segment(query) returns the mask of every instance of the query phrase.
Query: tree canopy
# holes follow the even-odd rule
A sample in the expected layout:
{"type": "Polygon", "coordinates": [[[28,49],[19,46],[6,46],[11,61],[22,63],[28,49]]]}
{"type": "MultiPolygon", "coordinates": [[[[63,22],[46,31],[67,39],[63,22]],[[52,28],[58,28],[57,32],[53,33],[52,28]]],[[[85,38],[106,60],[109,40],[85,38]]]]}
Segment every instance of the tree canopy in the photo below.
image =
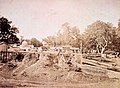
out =
{"type": "Polygon", "coordinates": [[[38,40],[36,38],[32,38],[30,41],[31,45],[34,45],[34,47],[39,47],[44,45],[38,40]]]}
{"type": "Polygon", "coordinates": [[[13,44],[17,43],[15,44],[19,43],[19,39],[16,34],[20,32],[18,31],[17,27],[16,27],[9,25],[13,22],[12,21],[8,21],[8,19],[3,17],[1,17],[0,20],[0,43],[4,42],[4,43],[9,44],[13,44]]]}
{"type": "Polygon", "coordinates": [[[85,42],[84,43],[86,47],[91,48],[97,49],[97,51],[103,53],[105,48],[109,46],[110,45],[112,45],[112,43],[115,37],[115,29],[112,25],[111,23],[106,23],[101,21],[97,21],[95,22],[87,27],[87,28],[84,33],[84,40],[85,42]]]}
{"type": "Polygon", "coordinates": [[[62,29],[58,31],[57,35],[52,36],[48,36],[48,37],[43,39],[43,42],[44,40],[47,44],[55,46],[58,45],[69,45],[75,47],[80,47],[81,38],[80,33],[79,27],[78,29],[76,26],[71,27],[73,26],[70,26],[70,24],[66,22],[66,24],[65,22],[62,26],[62,29]]]}
{"type": "Polygon", "coordinates": [[[99,20],[92,23],[93,24],[88,25],[84,32],[85,33],[80,34],[80,29],[75,26],[72,27],[68,22],[67,24],[67,22],[62,25],[62,30],[59,30],[57,34],[58,35],[48,36],[42,40],[45,41],[48,45],[57,46],[55,45],[59,46],[64,45],[69,45],[74,47],[78,47],[81,48],[82,46],[82,50],[85,51],[87,50],[88,52],[92,50],[96,50],[97,53],[101,53],[102,55],[106,50],[119,51],[120,53],[120,47],[119,49],[120,41],[120,20],[118,20],[118,27],[114,27],[112,23],[106,22],[104,22],[99,20]]]}

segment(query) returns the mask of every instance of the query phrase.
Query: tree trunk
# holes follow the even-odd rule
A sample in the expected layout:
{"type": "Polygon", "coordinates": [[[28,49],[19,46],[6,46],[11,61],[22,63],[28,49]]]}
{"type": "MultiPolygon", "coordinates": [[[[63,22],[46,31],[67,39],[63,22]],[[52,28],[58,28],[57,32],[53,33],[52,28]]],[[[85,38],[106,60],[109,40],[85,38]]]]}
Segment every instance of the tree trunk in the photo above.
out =
{"type": "Polygon", "coordinates": [[[103,47],[101,51],[101,57],[106,58],[106,55],[104,55],[105,47],[103,47]]]}
{"type": "Polygon", "coordinates": [[[100,53],[99,46],[98,44],[97,46],[96,49],[97,47],[97,52],[100,53]]]}
{"type": "Polygon", "coordinates": [[[103,48],[102,46],[101,55],[103,58],[106,58],[106,55],[104,55],[105,48],[106,48],[108,44],[107,45],[107,41],[103,36],[103,38],[105,42],[105,46],[103,48]]]}

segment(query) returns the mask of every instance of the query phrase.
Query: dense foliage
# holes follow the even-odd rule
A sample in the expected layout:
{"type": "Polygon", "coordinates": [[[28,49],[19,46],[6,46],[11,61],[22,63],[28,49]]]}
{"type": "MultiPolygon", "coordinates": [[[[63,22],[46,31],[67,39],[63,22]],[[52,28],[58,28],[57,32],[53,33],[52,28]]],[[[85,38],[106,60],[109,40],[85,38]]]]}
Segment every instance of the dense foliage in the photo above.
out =
{"type": "MultiPolygon", "coordinates": [[[[42,40],[49,46],[60,46],[69,45],[73,47],[83,48],[82,49],[83,51],[88,52],[94,50],[96,50],[97,53],[99,53],[103,54],[105,52],[103,51],[109,50],[116,51],[120,52],[120,46],[119,48],[120,42],[120,19],[118,22],[118,26],[117,28],[112,25],[112,23],[100,21],[93,22],[92,24],[88,25],[85,31],[81,35],[79,28],[75,26],[72,26],[68,23],[67,22],[63,24],[61,30],[59,30],[57,34],[52,36],[48,36],[42,40]]],[[[17,28],[13,26],[9,25],[13,22],[7,20],[9,19],[2,17],[0,19],[0,43],[4,42],[4,43],[8,44],[12,44],[19,43],[19,39],[17,37],[17,33],[19,32],[17,28]]],[[[32,38],[29,42],[28,44],[34,45],[34,47],[38,47],[43,46],[41,42],[35,38],[32,38]]]]}
{"type": "Polygon", "coordinates": [[[58,31],[57,35],[49,36],[48,37],[43,39],[43,41],[47,43],[48,45],[53,46],[69,45],[75,47],[82,48],[83,52],[91,52],[92,50],[96,50],[97,53],[101,53],[102,54],[107,50],[116,51],[120,52],[120,47],[119,49],[120,41],[120,19],[118,22],[118,28],[114,27],[112,23],[100,21],[93,22],[92,24],[88,25],[84,32],[84,33],[81,34],[79,29],[75,26],[74,27],[70,26],[70,24],[69,23],[65,23],[62,25],[62,29],[58,31]]]}
{"type": "Polygon", "coordinates": [[[1,17],[0,20],[0,43],[4,42],[4,43],[8,44],[12,44],[19,43],[19,38],[17,38],[16,34],[19,32],[17,28],[13,26],[9,25],[13,22],[12,21],[8,21],[8,19],[7,18],[1,17]]]}
{"type": "Polygon", "coordinates": [[[49,45],[58,46],[65,45],[69,45],[75,47],[80,47],[81,39],[80,32],[79,28],[75,27],[77,26],[71,27],[69,23],[65,23],[62,25],[62,29],[58,31],[57,35],[52,36],[48,36],[48,37],[43,39],[43,41],[44,41],[49,45]]]}

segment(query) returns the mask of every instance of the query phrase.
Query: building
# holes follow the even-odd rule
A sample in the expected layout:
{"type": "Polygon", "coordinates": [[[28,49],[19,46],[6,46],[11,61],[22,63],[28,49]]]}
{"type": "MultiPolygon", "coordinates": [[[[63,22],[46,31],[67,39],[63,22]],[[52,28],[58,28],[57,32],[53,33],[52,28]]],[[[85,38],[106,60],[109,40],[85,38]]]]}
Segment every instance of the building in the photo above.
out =
{"type": "Polygon", "coordinates": [[[27,41],[24,40],[20,46],[20,50],[23,51],[27,51],[28,52],[33,50],[34,46],[32,45],[28,45],[27,41]]]}

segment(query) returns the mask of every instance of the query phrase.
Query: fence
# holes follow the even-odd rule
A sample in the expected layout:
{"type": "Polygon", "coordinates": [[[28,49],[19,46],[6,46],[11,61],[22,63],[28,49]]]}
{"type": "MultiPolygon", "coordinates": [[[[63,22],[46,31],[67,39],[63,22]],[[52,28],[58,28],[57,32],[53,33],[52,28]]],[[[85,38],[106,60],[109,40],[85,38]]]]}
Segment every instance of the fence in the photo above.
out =
{"type": "Polygon", "coordinates": [[[27,53],[23,52],[17,52],[5,51],[1,51],[0,54],[0,61],[4,63],[9,61],[18,59],[21,60],[23,59],[25,54],[27,53]]]}
{"type": "Polygon", "coordinates": [[[0,62],[4,62],[3,63],[13,60],[17,61],[16,60],[20,61],[25,57],[23,56],[28,55],[28,53],[31,57],[31,58],[36,56],[38,59],[40,54],[39,53],[31,52],[17,52],[5,51],[1,51],[0,54],[0,62]],[[29,54],[29,53],[30,53],[31,54],[29,54]]]}
{"type": "Polygon", "coordinates": [[[0,60],[1,62],[5,62],[9,61],[13,59],[15,59],[17,53],[15,52],[2,51],[0,53],[0,60]]]}

